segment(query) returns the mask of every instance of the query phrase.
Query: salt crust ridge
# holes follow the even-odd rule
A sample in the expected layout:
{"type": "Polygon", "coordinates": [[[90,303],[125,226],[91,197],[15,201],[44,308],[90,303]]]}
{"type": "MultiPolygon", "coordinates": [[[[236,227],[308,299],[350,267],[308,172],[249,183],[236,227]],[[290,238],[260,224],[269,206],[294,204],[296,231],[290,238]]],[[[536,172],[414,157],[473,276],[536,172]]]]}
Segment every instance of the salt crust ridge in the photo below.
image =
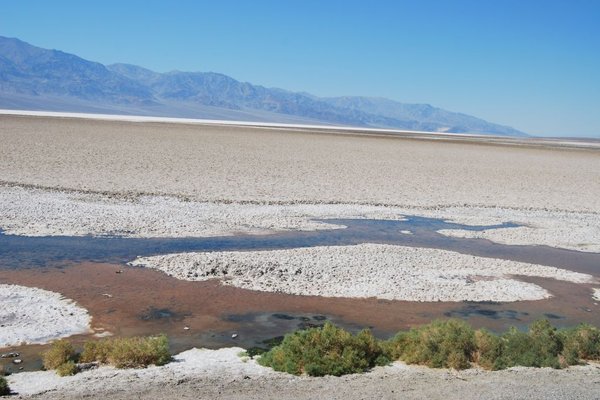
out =
{"type": "Polygon", "coordinates": [[[577,283],[588,283],[596,281],[593,276],[552,267],[512,261],[479,257],[443,250],[376,244],[361,244],[352,246],[325,246],[284,250],[262,251],[185,253],[138,258],[130,264],[157,269],[178,279],[196,281],[219,279],[223,284],[251,290],[315,296],[360,298],[373,297],[381,299],[415,301],[494,301],[501,302],[544,299],[552,295],[538,285],[517,280],[513,276],[517,275],[550,278],[577,283]]]}

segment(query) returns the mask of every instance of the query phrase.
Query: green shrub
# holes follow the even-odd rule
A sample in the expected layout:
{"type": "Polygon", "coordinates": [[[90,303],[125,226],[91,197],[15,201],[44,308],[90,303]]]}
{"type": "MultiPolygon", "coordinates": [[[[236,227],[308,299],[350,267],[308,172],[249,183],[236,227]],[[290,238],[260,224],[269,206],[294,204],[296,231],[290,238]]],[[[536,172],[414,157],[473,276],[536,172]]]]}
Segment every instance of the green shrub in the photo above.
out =
{"type": "Polygon", "coordinates": [[[139,337],[107,339],[96,342],[89,342],[84,345],[84,350],[81,355],[80,360],[83,362],[94,362],[107,363],[119,368],[136,368],[145,367],[152,364],[157,365],[163,365],[169,362],[171,358],[169,351],[168,338],[164,335],[153,337],[139,337]]]}
{"type": "Polygon", "coordinates": [[[67,376],[75,375],[78,371],[78,369],[77,365],[74,361],[70,360],[60,365],[56,370],[57,374],[62,377],[67,376]]]}
{"type": "Polygon", "coordinates": [[[313,376],[333,375],[338,376],[352,373],[363,372],[377,365],[383,365],[389,363],[389,358],[378,340],[366,329],[355,335],[335,326],[328,322],[322,327],[312,328],[295,332],[285,336],[281,344],[264,353],[258,360],[261,365],[268,366],[276,370],[298,375],[304,373],[313,376]]]}
{"type": "Polygon", "coordinates": [[[463,369],[469,367],[475,353],[475,335],[473,329],[463,321],[454,319],[439,320],[420,327],[411,329],[408,333],[399,334],[392,340],[394,349],[391,353],[410,364],[420,364],[436,368],[448,368],[463,369]]]}
{"type": "Polygon", "coordinates": [[[69,361],[74,361],[76,354],[74,348],[71,343],[66,340],[62,339],[56,341],[52,343],[50,349],[42,354],[43,361],[43,365],[46,370],[51,370],[56,369],[69,361]]]}
{"type": "Polygon", "coordinates": [[[84,343],[84,348],[80,356],[79,360],[83,363],[95,362],[104,363],[102,364],[108,363],[108,360],[111,348],[112,340],[104,340],[100,341],[88,341],[84,343]]]}
{"type": "Polygon", "coordinates": [[[11,391],[9,386],[6,380],[3,376],[0,376],[0,396],[2,396],[10,394],[11,391]]]}
{"type": "Polygon", "coordinates": [[[600,360],[600,330],[588,324],[581,324],[579,326],[559,332],[563,345],[562,355],[565,363],[569,365],[574,365],[579,364],[581,360],[600,360]]]}
{"type": "Polygon", "coordinates": [[[540,367],[544,367],[561,368],[559,357],[562,350],[562,342],[560,336],[555,328],[551,326],[548,320],[539,320],[531,324],[528,333],[522,332],[513,327],[506,333],[501,338],[503,342],[502,354],[496,361],[496,369],[502,369],[515,366],[540,367]]]}
{"type": "Polygon", "coordinates": [[[483,368],[490,370],[495,370],[499,369],[498,366],[497,361],[501,356],[503,352],[503,341],[497,336],[484,329],[475,331],[475,341],[476,351],[474,355],[474,361],[483,368]]]}

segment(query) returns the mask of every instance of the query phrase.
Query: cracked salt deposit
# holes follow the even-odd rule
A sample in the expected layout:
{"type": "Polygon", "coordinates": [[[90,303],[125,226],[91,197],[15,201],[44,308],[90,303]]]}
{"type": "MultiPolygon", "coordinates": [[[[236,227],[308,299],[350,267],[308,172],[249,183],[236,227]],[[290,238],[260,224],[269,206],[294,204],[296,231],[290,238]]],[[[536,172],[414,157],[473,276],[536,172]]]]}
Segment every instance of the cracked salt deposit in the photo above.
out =
{"type": "Polygon", "coordinates": [[[353,246],[329,246],[269,251],[187,253],[138,258],[131,265],[155,268],[179,279],[195,281],[218,279],[224,284],[246,289],[300,295],[359,298],[370,297],[393,300],[422,301],[499,301],[537,300],[551,297],[550,293],[537,285],[512,278],[517,275],[551,278],[578,283],[595,282],[594,278],[589,275],[546,266],[466,255],[450,251],[375,244],[362,244],[353,246]]]}
{"type": "Polygon", "coordinates": [[[0,340],[0,348],[26,343],[46,343],[52,340],[77,334],[89,332],[90,328],[90,317],[87,311],[69,299],[65,299],[61,294],[36,288],[14,285],[0,284],[0,340]]]}
{"type": "Polygon", "coordinates": [[[97,194],[72,193],[19,187],[0,186],[0,226],[6,234],[34,236],[59,235],[79,236],[88,235],[117,235],[129,237],[198,237],[228,235],[235,233],[247,233],[258,234],[273,230],[304,230],[333,229],[340,226],[312,220],[314,218],[378,218],[398,220],[404,218],[398,209],[378,206],[314,204],[274,205],[196,202],[165,196],[143,196],[126,199],[97,194]]]}
{"type": "MultiPolygon", "coordinates": [[[[467,224],[475,225],[485,223],[491,224],[509,221],[525,226],[514,228],[504,228],[479,231],[453,230],[440,230],[439,233],[449,236],[464,238],[483,238],[498,243],[513,245],[544,245],[580,251],[595,252],[600,252],[600,214],[583,212],[577,213],[562,211],[497,209],[472,208],[465,212],[465,210],[455,209],[452,221],[467,224]]],[[[447,214],[450,209],[440,214],[447,214]]]]}

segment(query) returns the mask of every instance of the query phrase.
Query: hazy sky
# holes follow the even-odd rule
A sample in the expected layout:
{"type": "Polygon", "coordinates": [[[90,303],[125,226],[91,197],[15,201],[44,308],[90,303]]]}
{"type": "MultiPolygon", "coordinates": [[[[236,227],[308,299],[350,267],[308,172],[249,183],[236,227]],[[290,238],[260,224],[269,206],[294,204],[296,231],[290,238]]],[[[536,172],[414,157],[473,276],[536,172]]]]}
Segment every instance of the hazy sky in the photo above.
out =
{"type": "Polygon", "coordinates": [[[353,95],[380,96],[404,102],[424,103],[477,116],[493,122],[509,125],[532,134],[553,135],[600,136],[600,0],[553,0],[342,1],[312,0],[182,1],[32,1],[2,1],[0,12],[0,35],[18,38],[41,47],[58,49],[107,64],[117,62],[137,64],[160,72],[172,70],[221,72],[242,81],[325,96],[353,95]]]}

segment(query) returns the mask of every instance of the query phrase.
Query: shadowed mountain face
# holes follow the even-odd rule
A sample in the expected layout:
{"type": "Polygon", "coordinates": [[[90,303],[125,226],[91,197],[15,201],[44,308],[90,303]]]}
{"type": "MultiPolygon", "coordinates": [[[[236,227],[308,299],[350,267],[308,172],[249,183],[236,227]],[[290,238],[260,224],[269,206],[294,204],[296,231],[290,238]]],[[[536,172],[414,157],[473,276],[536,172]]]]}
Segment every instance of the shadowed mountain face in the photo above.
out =
{"type": "Polygon", "coordinates": [[[321,98],[307,94],[260,86],[238,81],[226,75],[209,72],[178,72],[158,73],[138,66],[123,64],[105,66],[61,51],[41,49],[16,39],[0,37],[0,108],[128,114],[288,123],[316,123],[459,133],[463,132],[523,136],[522,132],[463,114],[450,112],[424,104],[406,104],[380,98],[354,97],[321,98]]]}

